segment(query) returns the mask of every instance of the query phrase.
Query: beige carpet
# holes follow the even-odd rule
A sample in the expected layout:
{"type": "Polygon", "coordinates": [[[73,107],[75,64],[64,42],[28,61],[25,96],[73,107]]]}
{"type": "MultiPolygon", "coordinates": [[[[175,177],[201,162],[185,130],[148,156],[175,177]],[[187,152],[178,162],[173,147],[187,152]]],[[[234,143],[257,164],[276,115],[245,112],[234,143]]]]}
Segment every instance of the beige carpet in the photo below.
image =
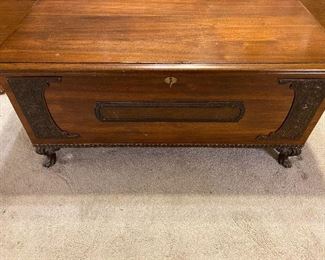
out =
{"type": "Polygon", "coordinates": [[[325,116],[317,126],[303,151],[303,156],[294,160],[294,168],[285,170],[273,159],[270,151],[251,149],[161,148],[68,149],[60,151],[57,165],[49,170],[41,166],[42,157],[34,153],[31,145],[6,96],[0,96],[0,259],[195,259],[325,259],[325,116]]]}

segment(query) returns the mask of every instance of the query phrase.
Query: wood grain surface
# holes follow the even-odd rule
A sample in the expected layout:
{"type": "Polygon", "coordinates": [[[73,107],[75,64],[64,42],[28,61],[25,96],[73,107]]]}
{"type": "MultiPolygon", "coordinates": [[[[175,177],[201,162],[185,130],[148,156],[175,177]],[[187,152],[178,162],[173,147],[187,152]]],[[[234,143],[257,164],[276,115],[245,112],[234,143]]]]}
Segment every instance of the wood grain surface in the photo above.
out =
{"type": "Polygon", "coordinates": [[[32,6],[35,2],[35,0],[1,0],[0,3],[0,44],[1,44],[18,28],[20,24],[28,14],[31,10],[32,6]]]}
{"type": "Polygon", "coordinates": [[[303,69],[305,64],[321,64],[320,69],[325,63],[325,30],[298,0],[218,0],[214,1],[202,0],[176,0],[162,1],[150,0],[128,1],[124,0],[112,1],[96,0],[92,1],[80,0],[39,0],[33,7],[31,12],[13,35],[2,44],[0,54],[0,69],[5,70],[8,63],[81,63],[168,64],[181,64],[185,63],[196,64],[287,64],[299,64],[303,69]]]}
{"type": "Polygon", "coordinates": [[[286,119],[294,99],[294,93],[289,84],[279,84],[279,78],[321,78],[325,79],[325,75],[274,74],[268,73],[246,73],[184,72],[165,71],[144,74],[140,72],[134,73],[114,73],[103,76],[63,76],[62,81],[52,82],[46,89],[45,98],[51,116],[60,129],[72,134],[77,134],[77,138],[37,138],[10,88],[8,88],[8,95],[11,100],[31,139],[33,144],[83,144],[102,143],[106,144],[127,143],[168,144],[186,143],[207,144],[287,144],[300,145],[304,144],[325,109],[325,99],[321,104],[301,137],[293,139],[258,139],[262,135],[267,135],[279,129],[286,119]],[[242,102],[245,107],[245,112],[242,118],[237,122],[145,122],[138,113],[139,122],[103,122],[96,116],[96,103],[101,102],[136,102],[140,104],[147,102],[162,102],[166,103],[181,102],[199,103],[208,102],[242,102]],[[172,75],[180,80],[171,88],[164,81],[165,77],[172,75]]]}
{"type": "MultiPolygon", "coordinates": [[[[13,94],[9,89],[8,94],[18,114],[24,123],[31,139],[34,144],[61,144],[112,143],[196,143],[207,144],[211,143],[250,144],[303,144],[316,124],[325,108],[325,101],[321,105],[301,138],[292,140],[281,139],[277,140],[257,140],[258,136],[268,134],[279,129],[286,118],[293,101],[293,90],[287,85],[279,85],[278,78],[301,78],[303,75],[291,75],[244,73],[219,73],[185,72],[172,74],[180,80],[171,88],[164,83],[164,78],[171,73],[166,72],[160,73],[156,72],[143,76],[143,73],[115,73],[104,76],[67,76],[62,78],[62,82],[53,83],[46,89],[45,96],[49,111],[58,126],[63,130],[72,133],[79,134],[79,138],[65,139],[44,139],[36,138],[13,94]],[[155,123],[137,122],[120,122],[112,123],[99,121],[95,113],[95,109],[97,101],[104,102],[174,102],[178,102],[239,101],[243,102],[246,111],[242,119],[238,122],[203,123],[159,122],[155,123]]],[[[316,75],[310,75],[311,79],[316,75]]]]}
{"type": "MultiPolygon", "coordinates": [[[[66,131],[79,134],[80,138],[65,140],[71,143],[77,142],[86,143],[206,143],[256,143],[256,136],[276,130],[283,122],[290,108],[293,98],[293,92],[287,87],[280,87],[277,82],[277,78],[273,76],[238,75],[234,74],[226,75],[211,73],[172,73],[179,81],[171,88],[164,82],[165,76],[170,76],[169,71],[160,73],[147,73],[144,78],[143,73],[117,73],[103,77],[64,77],[61,83],[52,83],[46,92],[46,98],[50,113],[60,128],[66,131]],[[141,122],[101,122],[96,118],[94,109],[97,101],[115,101],[152,102],[185,102],[239,101],[243,102],[246,110],[242,119],[238,122],[141,122]],[[272,95],[268,95],[270,87],[273,89],[272,95]]],[[[64,140],[56,140],[60,142],[64,140]]]]}
{"type": "MultiPolygon", "coordinates": [[[[32,5],[34,4],[35,0],[1,0],[0,3],[0,46],[19,26],[19,25],[28,14],[31,10],[32,5]]],[[[0,95],[4,93],[4,84],[5,84],[3,79],[1,79],[1,73],[0,75],[0,95]]]]}
{"type": "Polygon", "coordinates": [[[301,1],[315,17],[320,23],[321,24],[325,27],[325,0],[301,0],[301,1]]]}
{"type": "Polygon", "coordinates": [[[278,130],[286,119],[295,98],[290,85],[279,85],[280,78],[325,79],[325,30],[310,12],[297,0],[234,0],[230,1],[222,0],[211,1],[205,0],[134,1],[38,0],[27,15],[0,47],[0,72],[7,77],[18,76],[50,77],[54,75],[63,78],[61,83],[52,82],[45,92],[46,114],[52,118],[60,129],[79,136],[71,139],[42,139],[36,137],[12,90],[8,86],[8,95],[34,144],[140,143],[237,144],[304,144],[325,109],[324,99],[301,137],[290,140],[261,140],[257,138],[278,130]],[[237,122],[141,122],[140,114],[133,111],[140,122],[101,122],[95,114],[96,102],[195,102],[243,102],[246,114],[237,122]],[[175,77],[179,81],[173,86],[167,86],[163,80],[167,77],[175,77]]]}

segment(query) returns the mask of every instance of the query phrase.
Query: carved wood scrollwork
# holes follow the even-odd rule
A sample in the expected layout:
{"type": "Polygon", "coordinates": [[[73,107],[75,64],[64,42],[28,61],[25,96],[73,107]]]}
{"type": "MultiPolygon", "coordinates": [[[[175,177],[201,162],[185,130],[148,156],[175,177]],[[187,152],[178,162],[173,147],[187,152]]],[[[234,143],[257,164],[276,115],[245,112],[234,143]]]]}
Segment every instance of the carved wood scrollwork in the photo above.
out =
{"type": "Polygon", "coordinates": [[[256,139],[261,140],[267,140],[289,139],[293,140],[298,139],[302,137],[310,122],[314,116],[317,110],[325,97],[325,79],[283,79],[279,80],[279,84],[290,84],[290,88],[294,90],[294,100],[291,108],[285,120],[279,129],[276,131],[264,136],[260,136],[256,139]]]}
{"type": "Polygon", "coordinates": [[[60,78],[56,77],[11,77],[7,79],[11,89],[14,94],[17,101],[18,102],[23,113],[30,125],[34,133],[37,138],[74,138],[80,135],[69,133],[60,129],[54,121],[48,109],[44,94],[46,87],[48,87],[51,82],[57,82],[61,80],[60,78]]]}
{"type": "Polygon", "coordinates": [[[95,110],[95,114],[98,120],[102,122],[239,122],[243,117],[245,113],[245,107],[243,102],[239,101],[213,101],[201,102],[178,102],[174,101],[162,102],[146,102],[142,101],[122,102],[104,102],[100,101],[96,103],[95,110]]]}

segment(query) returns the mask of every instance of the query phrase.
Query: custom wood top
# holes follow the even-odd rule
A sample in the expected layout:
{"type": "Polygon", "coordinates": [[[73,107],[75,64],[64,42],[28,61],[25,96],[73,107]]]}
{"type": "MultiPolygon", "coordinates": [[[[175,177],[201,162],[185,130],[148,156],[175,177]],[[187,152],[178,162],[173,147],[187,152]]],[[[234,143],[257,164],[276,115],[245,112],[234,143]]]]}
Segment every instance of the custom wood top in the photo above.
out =
{"type": "Polygon", "coordinates": [[[35,1],[36,0],[1,0],[0,3],[0,45],[16,30],[25,17],[30,11],[32,6],[35,1]]]}
{"type": "MultiPolygon", "coordinates": [[[[23,20],[25,16],[29,13],[33,4],[36,0],[0,0],[0,45],[17,29],[19,25],[23,20]]],[[[4,94],[4,88],[5,82],[1,75],[1,70],[0,73],[0,95],[4,94]]]]}
{"type": "Polygon", "coordinates": [[[301,0],[301,1],[311,12],[321,24],[325,27],[325,0],[301,0]]]}
{"type": "MultiPolygon", "coordinates": [[[[46,67],[50,69],[89,68],[96,68],[103,66],[108,69],[114,66],[129,66],[140,67],[150,63],[151,68],[162,66],[205,66],[254,69],[258,68],[283,69],[314,69],[325,70],[325,30],[299,0],[139,0],[135,1],[121,0],[112,1],[100,0],[39,0],[34,3],[33,7],[17,29],[0,46],[0,71],[38,69],[46,67]]],[[[0,6],[0,18],[6,10],[0,6]]]]}

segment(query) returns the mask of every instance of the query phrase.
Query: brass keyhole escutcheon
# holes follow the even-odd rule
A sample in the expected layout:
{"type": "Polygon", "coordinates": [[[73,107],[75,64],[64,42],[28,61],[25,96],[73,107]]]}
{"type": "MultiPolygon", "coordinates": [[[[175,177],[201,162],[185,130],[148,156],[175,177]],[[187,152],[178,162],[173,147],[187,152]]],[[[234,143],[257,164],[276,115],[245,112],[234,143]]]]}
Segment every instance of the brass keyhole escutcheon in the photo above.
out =
{"type": "Polygon", "coordinates": [[[178,80],[176,79],[178,78],[172,77],[169,77],[165,78],[164,82],[169,85],[170,88],[172,88],[174,84],[176,84],[178,80]]]}

